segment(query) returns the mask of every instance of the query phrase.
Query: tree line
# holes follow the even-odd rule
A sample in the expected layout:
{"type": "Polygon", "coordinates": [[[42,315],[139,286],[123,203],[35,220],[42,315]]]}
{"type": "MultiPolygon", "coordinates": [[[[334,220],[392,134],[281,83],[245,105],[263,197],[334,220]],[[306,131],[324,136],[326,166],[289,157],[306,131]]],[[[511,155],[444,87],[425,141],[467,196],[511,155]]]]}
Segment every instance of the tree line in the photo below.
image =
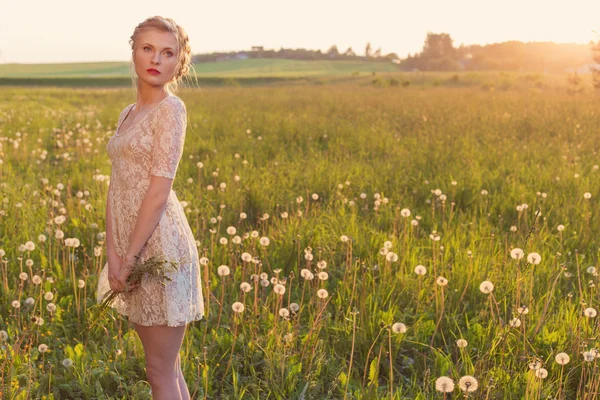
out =
{"type": "Polygon", "coordinates": [[[422,51],[403,59],[399,65],[400,69],[408,71],[416,70],[429,71],[493,70],[512,71],[563,72],[580,68],[587,65],[592,69],[595,61],[593,55],[593,47],[599,45],[592,42],[588,44],[560,44],[552,42],[533,42],[525,43],[518,41],[510,41],[486,45],[473,45],[454,47],[452,37],[447,33],[434,33],[428,32],[422,51]]]}
{"type": "MultiPolygon", "coordinates": [[[[264,49],[261,45],[246,51],[216,52],[194,55],[192,60],[196,63],[221,61],[231,59],[264,58],[304,60],[356,60],[382,62],[394,62],[401,71],[480,71],[487,70],[549,72],[577,72],[577,69],[588,67],[590,71],[595,71],[595,64],[600,65],[600,43],[578,44],[562,44],[550,42],[530,42],[510,41],[485,45],[462,45],[455,47],[450,34],[428,32],[421,51],[401,59],[395,52],[384,54],[381,48],[373,49],[370,43],[366,44],[363,54],[358,54],[350,47],[341,52],[336,45],[332,45],[325,53],[320,50],[283,48],[276,50],[264,49]]],[[[597,78],[600,87],[600,71],[597,78]]]]}
{"type": "Polygon", "coordinates": [[[371,44],[367,42],[364,55],[359,55],[350,47],[341,53],[336,45],[332,45],[325,53],[320,50],[283,48],[275,50],[264,49],[258,46],[251,50],[243,51],[217,52],[202,54],[197,54],[193,56],[194,63],[220,61],[229,59],[252,58],[274,58],[285,59],[308,60],[362,60],[388,62],[399,59],[396,53],[383,54],[381,47],[373,51],[371,44]]]}

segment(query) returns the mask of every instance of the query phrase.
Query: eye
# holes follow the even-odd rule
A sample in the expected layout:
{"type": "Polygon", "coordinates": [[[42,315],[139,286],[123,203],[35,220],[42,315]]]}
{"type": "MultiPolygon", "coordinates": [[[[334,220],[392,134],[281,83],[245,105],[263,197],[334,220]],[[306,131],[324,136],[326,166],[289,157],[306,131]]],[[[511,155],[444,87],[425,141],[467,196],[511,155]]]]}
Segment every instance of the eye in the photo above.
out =
{"type": "Polygon", "coordinates": [[[169,56],[173,56],[173,53],[169,51],[167,53],[171,55],[169,56]]]}
{"type": "Polygon", "coordinates": [[[150,47],[146,46],[143,48],[144,50],[149,49],[149,48],[150,47]]]}

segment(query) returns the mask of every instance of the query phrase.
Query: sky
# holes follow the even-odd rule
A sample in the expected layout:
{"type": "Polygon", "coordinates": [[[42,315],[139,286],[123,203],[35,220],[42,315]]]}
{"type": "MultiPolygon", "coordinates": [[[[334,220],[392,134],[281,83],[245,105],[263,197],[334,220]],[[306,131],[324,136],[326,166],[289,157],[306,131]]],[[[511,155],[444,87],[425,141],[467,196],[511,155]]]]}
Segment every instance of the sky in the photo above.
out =
{"type": "Polygon", "coordinates": [[[366,44],[370,42],[373,51],[380,47],[384,55],[393,52],[402,58],[421,51],[427,32],[449,33],[455,45],[486,44],[515,40],[524,41],[553,41],[559,43],[586,43],[600,39],[600,15],[600,0],[441,0],[304,0],[300,1],[270,0],[161,0],[108,0],[96,1],[78,0],[30,1],[0,0],[0,63],[39,63],[129,61],[131,56],[128,41],[136,25],[148,17],[156,15],[172,18],[189,34],[192,53],[250,50],[252,46],[262,46],[266,49],[301,48],[325,51],[335,44],[341,53],[351,46],[357,55],[364,55],[366,44]]]}

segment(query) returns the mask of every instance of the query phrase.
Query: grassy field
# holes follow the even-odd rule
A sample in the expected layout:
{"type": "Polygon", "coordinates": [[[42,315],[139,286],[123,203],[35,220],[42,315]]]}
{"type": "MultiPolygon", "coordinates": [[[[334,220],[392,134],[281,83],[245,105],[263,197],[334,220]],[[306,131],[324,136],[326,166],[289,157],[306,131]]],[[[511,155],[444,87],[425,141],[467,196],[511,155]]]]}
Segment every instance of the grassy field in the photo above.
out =
{"type": "MultiPolygon", "coordinates": [[[[353,61],[335,61],[275,59],[249,59],[245,60],[232,60],[217,62],[197,63],[193,67],[198,77],[238,77],[242,78],[259,77],[283,77],[332,76],[347,75],[353,72],[390,72],[397,71],[397,66],[393,63],[353,61]]],[[[0,78],[40,78],[107,77],[130,77],[129,62],[98,62],[96,63],[68,63],[46,64],[0,64],[0,78]]]]}
{"type": "MultiPolygon", "coordinates": [[[[174,185],[207,264],[202,271],[207,318],[190,325],[182,349],[182,368],[194,399],[430,399],[548,399],[592,399],[600,389],[598,369],[598,263],[600,222],[597,217],[600,182],[598,96],[584,80],[580,94],[569,94],[565,76],[499,74],[371,75],[330,84],[265,87],[207,87],[177,93],[187,104],[189,122],[185,150],[174,185]],[[259,258],[258,265],[242,260],[243,252],[259,258]],[[226,264],[232,273],[221,277],[216,270],[226,264]],[[246,307],[239,315],[231,307],[238,301],[246,307]],[[255,271],[263,274],[257,284],[248,276],[255,271]],[[250,283],[250,293],[239,290],[242,282],[250,283]]],[[[124,317],[112,312],[99,330],[89,330],[98,273],[105,262],[104,219],[110,165],[105,146],[115,129],[120,110],[136,100],[131,89],[77,89],[5,87],[0,89],[0,169],[1,183],[0,382],[3,399],[150,398],[141,342],[124,317]]]]}

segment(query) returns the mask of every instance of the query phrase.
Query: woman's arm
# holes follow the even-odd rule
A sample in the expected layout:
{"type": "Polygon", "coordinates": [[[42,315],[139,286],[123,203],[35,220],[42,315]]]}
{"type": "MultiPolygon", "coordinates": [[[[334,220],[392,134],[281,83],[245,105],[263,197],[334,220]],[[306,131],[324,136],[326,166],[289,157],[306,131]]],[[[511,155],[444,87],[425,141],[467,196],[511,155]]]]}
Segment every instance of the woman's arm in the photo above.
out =
{"type": "Polygon", "coordinates": [[[111,257],[116,255],[116,250],[114,244],[112,232],[112,217],[110,205],[110,193],[111,195],[110,189],[112,185],[112,180],[109,185],[109,188],[107,196],[106,211],[106,238],[107,256],[111,257]]]}
{"type": "Polygon", "coordinates": [[[135,258],[140,252],[156,228],[166,209],[169,194],[171,190],[173,179],[170,179],[162,177],[152,176],[150,185],[145,195],[140,208],[134,229],[131,234],[128,248],[124,261],[127,264],[134,262],[135,258]]]}

